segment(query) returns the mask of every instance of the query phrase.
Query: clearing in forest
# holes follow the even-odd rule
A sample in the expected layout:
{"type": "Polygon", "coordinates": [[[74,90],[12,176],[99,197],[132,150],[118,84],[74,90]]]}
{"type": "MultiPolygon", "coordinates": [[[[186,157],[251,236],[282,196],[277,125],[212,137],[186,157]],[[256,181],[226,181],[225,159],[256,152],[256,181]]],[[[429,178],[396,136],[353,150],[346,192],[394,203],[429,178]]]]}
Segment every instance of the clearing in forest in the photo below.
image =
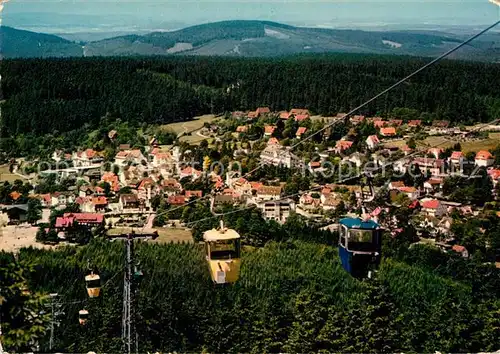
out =
{"type": "Polygon", "coordinates": [[[457,142],[460,143],[463,152],[476,152],[482,150],[488,150],[493,149],[500,144],[500,132],[493,132],[489,134],[488,139],[474,139],[462,141],[453,137],[439,136],[430,136],[424,140],[424,144],[428,146],[432,146],[439,145],[439,147],[444,149],[449,147],[453,147],[457,142]]]}
{"type": "Polygon", "coordinates": [[[170,130],[177,134],[192,132],[201,129],[206,122],[210,123],[217,118],[215,115],[209,114],[211,115],[205,115],[193,118],[193,120],[183,122],[179,122],[167,124],[160,127],[163,129],[170,130]]]}
{"type": "Polygon", "coordinates": [[[199,144],[202,140],[208,140],[210,144],[212,139],[201,134],[201,129],[205,123],[210,123],[214,121],[218,117],[210,114],[197,117],[189,121],[172,123],[160,126],[163,129],[172,131],[178,136],[180,141],[195,145],[199,144]]]}
{"type": "MultiPolygon", "coordinates": [[[[149,242],[165,244],[168,243],[194,243],[191,231],[188,229],[182,228],[178,228],[166,227],[164,228],[154,228],[153,231],[157,231],[159,235],[159,238],[153,241],[153,240],[147,241],[149,242]]],[[[121,228],[115,228],[108,230],[107,234],[110,236],[112,235],[125,234],[133,231],[139,234],[142,232],[142,228],[134,228],[125,227],[121,228]]],[[[151,232],[152,230],[146,230],[145,232],[151,232]]]]}
{"type": "Polygon", "coordinates": [[[36,234],[38,230],[38,227],[27,225],[10,225],[6,226],[0,225],[0,251],[11,252],[16,253],[22,248],[29,247],[42,248],[49,249],[54,247],[36,242],[36,234]]]}
{"type": "Polygon", "coordinates": [[[0,166],[0,182],[6,182],[12,183],[16,180],[24,180],[26,179],[21,176],[16,174],[10,173],[8,165],[4,165],[0,166]]]}
{"type": "MultiPolygon", "coordinates": [[[[463,141],[452,136],[430,136],[422,141],[416,141],[417,145],[417,149],[423,149],[427,147],[436,146],[443,149],[453,147],[456,143],[460,143],[463,153],[472,152],[476,152],[482,150],[488,150],[493,149],[500,144],[500,132],[490,132],[488,139],[472,139],[463,141]]],[[[406,145],[404,138],[385,142],[384,147],[396,147],[400,148],[406,145]]]]}

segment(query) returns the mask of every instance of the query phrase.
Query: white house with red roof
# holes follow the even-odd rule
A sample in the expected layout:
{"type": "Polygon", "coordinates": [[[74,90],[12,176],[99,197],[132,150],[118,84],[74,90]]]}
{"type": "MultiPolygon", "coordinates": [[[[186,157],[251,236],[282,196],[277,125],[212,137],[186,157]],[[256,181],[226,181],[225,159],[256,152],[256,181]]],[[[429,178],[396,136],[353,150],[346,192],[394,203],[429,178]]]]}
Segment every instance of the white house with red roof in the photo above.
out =
{"type": "Polygon", "coordinates": [[[180,179],[187,177],[191,177],[193,181],[201,177],[202,175],[202,171],[197,170],[194,168],[190,166],[181,170],[180,175],[180,179]]]}
{"type": "Polygon", "coordinates": [[[115,163],[120,164],[126,164],[130,162],[136,164],[140,164],[141,162],[146,160],[140,149],[134,149],[132,150],[127,150],[119,151],[115,156],[115,163]]]}
{"type": "Polygon", "coordinates": [[[309,118],[309,114],[297,114],[299,115],[295,115],[295,121],[300,122],[305,120],[309,118]]]}
{"type": "Polygon", "coordinates": [[[396,190],[402,187],[405,187],[405,185],[403,181],[391,181],[388,186],[389,190],[396,190]]]}
{"type": "Polygon", "coordinates": [[[99,156],[97,152],[92,149],[86,149],[86,150],[73,153],[72,157],[73,163],[75,167],[84,167],[91,166],[96,163],[100,162],[102,160],[99,156]]]}
{"type": "Polygon", "coordinates": [[[350,122],[354,125],[360,124],[361,123],[365,120],[365,116],[363,115],[355,115],[350,118],[350,122]]]}
{"type": "Polygon", "coordinates": [[[271,112],[269,107],[259,107],[258,109],[257,107],[256,113],[259,118],[262,115],[269,114],[271,112]]]}
{"type": "Polygon", "coordinates": [[[442,187],[444,183],[444,182],[443,178],[435,177],[433,177],[425,181],[423,186],[426,193],[433,193],[439,191],[442,187]]]}
{"type": "Polygon", "coordinates": [[[384,136],[385,137],[392,137],[396,136],[396,129],[393,127],[387,127],[385,128],[380,128],[380,135],[384,136]]]}
{"type": "Polygon", "coordinates": [[[290,117],[291,116],[289,112],[285,111],[281,111],[280,113],[279,111],[279,118],[284,120],[288,120],[290,117]]]}
{"type": "Polygon", "coordinates": [[[351,148],[353,144],[353,142],[351,141],[344,140],[340,140],[336,142],[335,152],[339,154],[351,148]]]}
{"type": "Polygon", "coordinates": [[[322,203],[328,198],[332,196],[335,196],[336,194],[332,192],[332,188],[325,186],[325,187],[321,189],[320,196],[320,198],[322,203]]]}
{"type": "Polygon", "coordinates": [[[488,169],[488,174],[492,180],[494,187],[499,183],[500,179],[500,169],[490,169],[489,171],[488,169]]]}
{"type": "Polygon", "coordinates": [[[299,166],[301,161],[293,154],[289,150],[285,148],[280,145],[267,145],[267,147],[262,151],[260,155],[260,159],[261,163],[270,165],[279,166],[283,166],[289,168],[299,166]]]}
{"type": "Polygon", "coordinates": [[[427,170],[431,173],[432,176],[440,176],[444,173],[443,168],[444,170],[444,160],[424,157],[418,157],[414,159],[413,158],[412,164],[416,165],[420,166],[419,167],[422,171],[427,170]]]}
{"type": "Polygon", "coordinates": [[[489,151],[483,150],[477,153],[475,157],[475,165],[481,167],[488,167],[493,165],[494,163],[494,157],[489,151]]]}
{"type": "Polygon", "coordinates": [[[407,125],[410,128],[416,128],[421,126],[422,125],[422,121],[420,120],[410,120],[407,125]]]}
{"type": "Polygon", "coordinates": [[[276,128],[276,126],[266,125],[264,127],[264,136],[267,137],[271,137],[274,132],[276,128]]]}
{"type": "Polygon", "coordinates": [[[414,187],[402,186],[404,187],[399,187],[397,190],[401,193],[405,194],[411,200],[415,200],[420,197],[420,193],[418,189],[414,187]]]}
{"type": "Polygon", "coordinates": [[[229,185],[237,192],[241,194],[242,195],[251,195],[252,193],[252,186],[246,178],[240,177],[241,178],[233,179],[231,180],[229,185]]]}
{"type": "Polygon", "coordinates": [[[182,186],[179,181],[173,178],[162,179],[160,186],[161,191],[162,190],[164,194],[169,195],[174,195],[179,194],[182,190],[182,186]]]}
{"type": "Polygon", "coordinates": [[[462,165],[465,159],[465,156],[463,152],[459,151],[453,151],[450,157],[450,163],[454,165],[462,165]]]}
{"type": "Polygon", "coordinates": [[[120,164],[125,165],[127,161],[127,158],[129,154],[129,150],[121,150],[115,155],[115,159],[114,159],[116,164],[120,164]]]}
{"type": "Polygon", "coordinates": [[[169,152],[159,152],[154,155],[152,162],[153,167],[161,167],[159,166],[169,165],[174,163],[172,156],[169,152]]]}
{"type": "Polygon", "coordinates": [[[371,135],[366,139],[366,143],[369,149],[373,150],[379,146],[380,142],[380,141],[377,135],[371,135]]]}
{"type": "Polygon", "coordinates": [[[392,119],[388,121],[388,125],[395,127],[399,127],[403,124],[403,120],[399,119],[392,119]]]}
{"type": "Polygon", "coordinates": [[[93,212],[105,212],[108,205],[109,204],[107,198],[104,196],[99,196],[97,197],[93,197],[91,200],[91,204],[93,208],[93,212]]]}
{"type": "Polygon", "coordinates": [[[279,140],[277,138],[273,137],[271,137],[268,141],[268,143],[266,144],[271,145],[279,145],[279,140]]]}
{"type": "Polygon", "coordinates": [[[38,195],[37,198],[38,199],[40,200],[42,207],[51,207],[51,195],[49,194],[40,194],[42,195],[38,195]]]}
{"type": "Polygon", "coordinates": [[[305,115],[309,116],[310,114],[309,110],[301,108],[292,108],[289,113],[294,116],[301,115],[305,115]]]}
{"type": "Polygon", "coordinates": [[[428,215],[431,216],[435,217],[439,217],[443,216],[446,212],[447,210],[445,205],[440,201],[436,199],[430,199],[426,200],[421,200],[422,211],[428,215]]]}
{"type": "Polygon", "coordinates": [[[75,198],[75,197],[72,193],[68,192],[56,192],[51,194],[51,206],[53,207],[55,206],[66,205],[74,202],[75,198]]]}
{"type": "Polygon", "coordinates": [[[199,190],[187,190],[186,192],[185,190],[185,195],[186,201],[192,200],[190,199],[192,198],[202,198],[203,194],[203,191],[199,190]]]}
{"type": "Polygon", "coordinates": [[[460,255],[465,258],[467,258],[469,257],[469,253],[467,249],[463,246],[459,245],[453,245],[452,250],[454,252],[460,255]]]}
{"type": "Polygon", "coordinates": [[[388,122],[383,120],[374,120],[373,123],[374,127],[379,130],[380,129],[381,129],[387,126],[388,122]]]}
{"type": "Polygon", "coordinates": [[[55,225],[56,229],[66,229],[73,226],[76,220],[79,225],[91,227],[94,227],[104,223],[104,215],[99,213],[64,213],[63,217],[57,217],[55,225]]]}
{"type": "Polygon", "coordinates": [[[307,128],[305,127],[299,127],[296,132],[296,138],[300,139],[304,133],[305,134],[307,132],[307,128]]]}
{"type": "Polygon", "coordinates": [[[322,203],[321,202],[321,198],[314,198],[312,193],[307,193],[302,195],[299,199],[299,204],[302,209],[307,210],[313,210],[320,207],[322,203]]]}
{"type": "Polygon", "coordinates": [[[258,114],[256,111],[250,111],[249,113],[248,111],[247,118],[250,120],[258,118],[259,115],[258,114]]]}
{"type": "Polygon", "coordinates": [[[112,172],[105,172],[101,178],[101,181],[108,183],[111,187],[111,190],[116,193],[117,192],[121,189],[120,188],[119,179],[117,175],[112,172]]]}
{"type": "Polygon", "coordinates": [[[282,191],[282,188],[279,186],[261,186],[257,191],[256,196],[259,201],[265,201],[276,200],[280,199],[282,191]]]}
{"type": "Polygon", "coordinates": [[[137,188],[138,193],[137,194],[139,198],[140,199],[148,201],[151,200],[152,196],[157,194],[157,190],[156,185],[154,181],[151,177],[146,177],[141,180],[138,185],[137,188]]]}
{"type": "Polygon", "coordinates": [[[248,125],[241,125],[243,126],[239,126],[236,128],[236,132],[239,133],[247,133],[248,131],[248,127],[249,129],[248,125]]]}

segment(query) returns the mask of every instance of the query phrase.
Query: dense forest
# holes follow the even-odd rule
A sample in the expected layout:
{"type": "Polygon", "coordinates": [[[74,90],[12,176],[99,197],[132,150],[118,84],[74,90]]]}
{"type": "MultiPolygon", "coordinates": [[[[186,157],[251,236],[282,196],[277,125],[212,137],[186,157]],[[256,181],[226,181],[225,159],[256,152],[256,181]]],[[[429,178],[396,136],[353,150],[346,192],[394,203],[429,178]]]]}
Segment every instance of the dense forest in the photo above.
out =
{"type": "MultiPolygon", "coordinates": [[[[136,249],[144,277],[137,284],[137,327],[140,352],[160,350],[164,352],[400,352],[475,352],[496,350],[500,341],[500,270],[423,246],[408,247],[389,237],[384,245],[386,256],[375,279],[355,280],[341,269],[336,249],[329,245],[301,241],[271,242],[262,248],[245,247],[243,251],[243,266],[240,281],[233,286],[214,287],[208,275],[201,246],[190,244],[164,245],[140,243],[136,249]]],[[[0,254],[0,270],[8,264],[32,265],[26,276],[29,290],[33,293],[59,292],[63,315],[59,316],[53,350],[69,352],[121,352],[122,273],[124,261],[122,244],[95,239],[87,246],[54,251],[23,249],[15,261],[11,254],[0,254]],[[102,296],[97,299],[87,299],[83,278],[89,262],[99,269],[103,282],[102,296]],[[78,325],[78,311],[83,308],[90,310],[89,322],[84,326],[78,325]]],[[[40,351],[48,352],[48,334],[37,333],[40,351]]],[[[28,347],[19,345],[17,350],[26,351],[28,347]]],[[[6,336],[4,340],[12,344],[12,337],[6,336]]]]}
{"type": "MultiPolygon", "coordinates": [[[[3,98],[1,130],[3,139],[21,134],[35,136],[51,133],[62,134],[84,128],[97,128],[102,117],[108,113],[130,123],[166,123],[188,119],[201,114],[254,109],[259,106],[266,105],[277,111],[294,107],[305,107],[317,114],[330,115],[351,109],[423,65],[428,60],[406,57],[337,54],[311,57],[305,56],[270,59],[241,59],[210,57],[138,58],[96,58],[4,60],[2,64],[2,90],[3,98]]],[[[500,108],[500,84],[497,79],[500,73],[498,65],[453,61],[445,61],[421,73],[391,93],[367,106],[361,113],[385,115],[396,107],[405,107],[418,110],[426,118],[448,119],[456,123],[468,123],[487,120],[498,115],[500,108]]],[[[1,147],[9,147],[13,142],[4,140],[1,147]]]]}

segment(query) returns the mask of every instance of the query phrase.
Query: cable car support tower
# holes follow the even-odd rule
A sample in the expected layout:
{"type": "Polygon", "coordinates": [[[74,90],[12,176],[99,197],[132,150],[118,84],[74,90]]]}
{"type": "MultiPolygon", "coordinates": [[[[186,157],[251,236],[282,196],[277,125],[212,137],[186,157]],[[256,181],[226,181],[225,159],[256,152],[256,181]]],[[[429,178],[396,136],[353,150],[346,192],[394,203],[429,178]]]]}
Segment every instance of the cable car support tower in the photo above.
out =
{"type": "Polygon", "coordinates": [[[137,284],[143,273],[138,268],[139,264],[135,262],[134,255],[134,240],[156,239],[158,235],[157,233],[147,234],[137,234],[133,233],[119,235],[110,237],[112,239],[124,239],[125,257],[125,265],[123,291],[122,333],[122,338],[124,347],[123,352],[129,354],[133,352],[138,353],[138,336],[135,325],[135,301],[137,290],[137,284]]]}

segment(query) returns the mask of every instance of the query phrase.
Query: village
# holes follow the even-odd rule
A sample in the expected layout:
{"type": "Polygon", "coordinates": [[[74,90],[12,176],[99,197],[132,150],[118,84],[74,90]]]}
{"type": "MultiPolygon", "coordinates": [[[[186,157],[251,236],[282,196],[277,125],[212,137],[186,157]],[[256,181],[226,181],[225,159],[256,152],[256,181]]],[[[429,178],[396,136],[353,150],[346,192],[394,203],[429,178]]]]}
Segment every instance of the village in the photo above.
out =
{"type": "Polygon", "coordinates": [[[266,106],[249,112],[234,112],[206,121],[194,130],[183,129],[173,144],[161,145],[156,136],[147,136],[145,147],[117,143],[119,132],[110,129],[106,138],[115,150],[112,156],[92,147],[82,147],[73,151],[55,150],[48,162],[13,160],[8,167],[10,173],[19,177],[14,182],[4,182],[5,203],[0,205],[2,229],[0,249],[13,250],[30,245],[43,247],[74,240],[74,233],[109,235],[133,231],[158,232],[164,242],[192,242],[189,224],[184,222],[181,213],[186,206],[198,202],[207,203],[212,213],[225,206],[259,209],[264,220],[285,224],[291,214],[298,214],[310,223],[324,229],[335,230],[339,218],[344,215],[361,213],[379,223],[396,238],[410,223],[419,236],[414,242],[426,242],[467,257],[471,256],[466,245],[459,243],[454,234],[456,227],[485,214],[500,217],[498,204],[500,185],[500,127],[493,125],[466,127],[454,126],[447,121],[426,122],[416,119],[369,117],[354,115],[345,120],[345,112],[333,117],[314,116],[306,109],[292,109],[286,112],[273,112],[266,106]],[[359,201],[370,191],[374,195],[366,211],[359,201]],[[407,212],[403,218],[394,216],[394,210],[407,212]],[[368,179],[366,171],[375,171],[368,179]],[[32,168],[26,175],[26,165],[32,168]]]}

